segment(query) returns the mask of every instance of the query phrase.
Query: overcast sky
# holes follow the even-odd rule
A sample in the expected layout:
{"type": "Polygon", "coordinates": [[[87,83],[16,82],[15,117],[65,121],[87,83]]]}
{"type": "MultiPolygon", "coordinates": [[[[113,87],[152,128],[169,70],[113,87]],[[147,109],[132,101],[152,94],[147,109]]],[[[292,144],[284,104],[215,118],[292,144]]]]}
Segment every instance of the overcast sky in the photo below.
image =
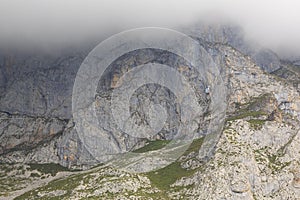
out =
{"type": "Polygon", "coordinates": [[[290,51],[300,56],[300,21],[300,1],[296,0],[0,0],[0,46],[11,45],[21,46],[34,44],[45,47],[64,45],[81,42],[95,37],[102,38],[109,37],[112,33],[116,33],[131,28],[149,26],[158,26],[171,28],[196,23],[198,20],[231,21],[241,25],[244,29],[248,37],[256,40],[263,45],[273,49],[275,51],[290,51]]]}

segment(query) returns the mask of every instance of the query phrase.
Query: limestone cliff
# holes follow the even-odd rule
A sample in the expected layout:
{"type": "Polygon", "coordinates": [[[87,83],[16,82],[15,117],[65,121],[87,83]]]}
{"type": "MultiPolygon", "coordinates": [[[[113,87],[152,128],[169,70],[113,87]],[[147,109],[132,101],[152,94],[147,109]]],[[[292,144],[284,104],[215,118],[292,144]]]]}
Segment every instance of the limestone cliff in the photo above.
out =
{"type": "MultiPolygon", "coordinates": [[[[272,51],[250,46],[244,41],[239,29],[231,27],[200,27],[189,32],[210,54],[219,68],[227,89],[228,110],[226,116],[226,123],[215,149],[215,155],[205,163],[199,157],[199,151],[206,131],[201,132],[186,152],[177,161],[166,167],[153,172],[138,174],[132,174],[105,166],[101,166],[84,172],[68,172],[67,175],[73,175],[51,183],[52,178],[41,170],[26,172],[25,168],[17,165],[10,176],[22,178],[23,181],[15,182],[22,187],[32,181],[42,181],[45,177],[48,184],[37,189],[28,187],[17,194],[29,191],[18,199],[36,199],[52,197],[70,199],[86,198],[123,199],[288,199],[300,199],[299,182],[300,167],[299,161],[300,101],[299,66],[296,62],[280,60],[272,51]]],[[[80,53],[61,57],[2,56],[0,64],[0,142],[0,161],[4,163],[58,163],[66,167],[84,169],[99,164],[85,147],[75,129],[71,114],[71,98],[73,82],[80,64],[86,54],[80,53]]],[[[164,102],[170,116],[165,126],[151,141],[136,140],[120,132],[117,138],[113,138],[124,150],[141,152],[150,151],[170,139],[176,130],[179,118],[173,94],[165,88],[153,85],[146,85],[138,90],[131,99],[132,109],[141,114],[146,108],[146,99],[153,98],[160,103],[164,102]],[[138,94],[142,94],[142,100],[136,104],[138,94]]],[[[112,71],[108,71],[105,78],[99,82],[98,93],[108,98],[99,100],[96,95],[95,102],[99,104],[98,115],[100,122],[108,122],[105,126],[117,132],[116,125],[110,119],[109,107],[110,89],[115,87],[119,78],[126,69],[141,63],[156,62],[172,65],[179,71],[188,71],[190,64],[166,52],[148,49],[138,52],[132,52],[113,63],[112,71]]],[[[205,85],[200,81],[196,83],[203,88],[196,93],[201,97],[205,96],[205,85]]],[[[205,127],[208,120],[204,118],[197,122],[205,127]]],[[[17,189],[13,187],[5,196],[13,195],[17,189]]],[[[5,172],[11,165],[1,165],[5,172]]],[[[9,183],[3,180],[4,190],[9,183]]],[[[209,97],[201,100],[209,102],[209,97]]]]}

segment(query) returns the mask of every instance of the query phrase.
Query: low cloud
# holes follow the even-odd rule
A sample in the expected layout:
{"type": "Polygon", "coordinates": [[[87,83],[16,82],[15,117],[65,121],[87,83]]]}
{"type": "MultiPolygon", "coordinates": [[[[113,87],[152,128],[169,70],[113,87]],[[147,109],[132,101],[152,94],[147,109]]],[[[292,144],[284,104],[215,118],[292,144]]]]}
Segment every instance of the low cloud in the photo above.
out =
{"type": "Polygon", "coordinates": [[[246,37],[255,40],[259,43],[283,55],[293,55],[300,56],[300,2],[293,0],[259,0],[188,0],[96,0],[2,0],[0,3],[0,47],[12,46],[19,47],[36,46],[44,48],[52,48],[62,46],[66,46],[77,44],[95,39],[100,40],[108,37],[112,34],[128,29],[132,28],[148,26],[155,26],[171,28],[193,24],[200,20],[223,22],[226,21],[235,23],[242,26],[246,33],[246,37]]]}

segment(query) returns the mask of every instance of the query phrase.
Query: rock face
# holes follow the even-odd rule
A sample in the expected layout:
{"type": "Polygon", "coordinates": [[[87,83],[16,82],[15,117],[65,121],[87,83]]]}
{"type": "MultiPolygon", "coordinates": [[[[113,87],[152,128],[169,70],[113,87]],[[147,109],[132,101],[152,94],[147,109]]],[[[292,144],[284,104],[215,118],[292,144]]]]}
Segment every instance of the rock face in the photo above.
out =
{"type": "Polygon", "coordinates": [[[176,186],[182,186],[188,183],[196,186],[190,190],[184,191],[182,194],[190,197],[186,199],[192,199],[196,197],[200,199],[296,199],[300,198],[300,192],[297,188],[298,184],[299,157],[297,144],[300,131],[299,120],[299,108],[296,106],[282,106],[287,100],[288,104],[299,105],[300,100],[300,96],[293,84],[264,73],[252,62],[240,54],[225,47],[227,54],[237,53],[236,59],[231,59],[235,56],[228,56],[226,60],[227,66],[232,69],[232,74],[230,79],[231,91],[228,116],[225,128],[216,148],[215,156],[207,163],[203,170],[199,171],[194,175],[188,178],[177,181],[176,186]]]}
{"type": "MultiPolygon", "coordinates": [[[[47,185],[30,191],[18,199],[25,199],[29,197],[33,199],[52,197],[68,199],[88,198],[113,199],[226,199],[254,199],[300,199],[299,180],[300,168],[299,164],[300,110],[300,93],[290,80],[280,78],[262,71],[253,60],[227,45],[217,44],[205,46],[209,52],[215,53],[214,60],[227,70],[223,71],[224,78],[228,78],[225,83],[229,89],[228,100],[228,107],[226,123],[215,149],[215,154],[211,159],[204,163],[198,159],[201,140],[196,140],[185,153],[177,161],[162,169],[148,173],[134,174],[114,169],[107,166],[100,167],[52,182],[47,185]]],[[[72,148],[79,144],[68,140],[70,153],[72,148]]],[[[72,125],[70,121],[68,127],[72,130],[72,125]]]]}
{"type": "MultiPolygon", "coordinates": [[[[226,123],[221,136],[216,145],[214,156],[206,162],[202,160],[199,152],[203,139],[195,140],[181,157],[169,166],[153,172],[136,174],[116,170],[106,166],[79,173],[72,172],[74,176],[67,177],[26,193],[20,199],[58,198],[73,199],[83,198],[118,199],[247,199],[300,199],[300,167],[299,163],[300,105],[299,67],[294,62],[282,61],[271,51],[247,45],[242,36],[242,31],[235,27],[209,27],[200,26],[189,33],[210,53],[219,68],[228,92],[227,96],[228,104],[226,123]]],[[[0,63],[0,142],[0,161],[10,163],[18,162],[57,163],[70,168],[86,169],[99,163],[86,148],[75,129],[75,124],[71,116],[71,100],[72,88],[76,72],[84,56],[83,53],[61,58],[2,56],[0,63]]],[[[110,107],[111,90],[118,87],[119,79],[128,69],[140,64],[155,62],[169,64],[190,78],[194,75],[189,70],[190,64],[166,52],[147,49],[139,52],[132,52],[115,61],[99,83],[95,103],[97,107],[97,117],[102,126],[108,128],[107,134],[114,131],[118,137],[111,139],[118,143],[120,147],[126,150],[135,150],[144,145],[146,141],[136,140],[117,129],[109,111],[110,107]]],[[[172,139],[173,133],[177,130],[180,113],[174,100],[175,96],[166,88],[150,83],[139,88],[130,99],[131,110],[139,116],[143,115],[150,103],[158,103],[163,105],[170,114],[161,132],[149,139],[172,139]]],[[[200,100],[210,102],[209,97],[205,98],[205,83],[198,79],[193,79],[200,100]]],[[[196,122],[206,129],[208,120],[203,118],[196,122]]],[[[137,123],[147,123],[147,116],[136,117],[137,123]]],[[[17,166],[13,173],[29,175],[17,166]]],[[[133,161],[129,159],[124,165],[131,166],[133,161]]],[[[6,164],[3,174],[9,171],[6,164]]],[[[205,135],[204,131],[199,133],[198,137],[205,135]]],[[[0,189],[1,195],[7,192],[0,189]]],[[[205,103],[203,109],[209,109],[205,103]]]]}
{"type": "MultiPolygon", "coordinates": [[[[58,118],[54,118],[48,115],[44,115],[44,122],[37,117],[30,117],[26,115],[14,114],[14,119],[11,114],[3,113],[2,123],[4,128],[2,134],[4,142],[1,160],[3,162],[53,162],[62,164],[63,166],[84,168],[84,166],[92,166],[102,161],[100,160],[95,160],[87,150],[78,135],[74,127],[74,123],[71,118],[63,120],[58,118]],[[46,133],[40,136],[35,131],[35,129],[24,130],[21,124],[19,129],[15,128],[10,128],[15,121],[19,121],[29,126],[41,127],[40,129],[46,133]],[[52,121],[55,119],[62,123],[59,131],[45,130],[45,121],[52,121]],[[19,132],[16,137],[9,134],[19,132]],[[23,151],[27,148],[32,151],[23,151]],[[30,126],[28,121],[34,124],[30,126]],[[6,137],[8,142],[4,141],[6,137]],[[45,157],[44,161],[42,157],[45,157]]],[[[209,98],[205,93],[205,83],[197,75],[196,71],[192,71],[189,63],[182,59],[165,51],[149,49],[146,49],[139,52],[130,52],[111,64],[110,68],[99,82],[97,94],[95,98],[96,112],[100,124],[104,133],[110,136],[112,142],[117,143],[119,148],[123,151],[129,151],[139,147],[146,141],[137,139],[119,130],[113,119],[111,111],[111,102],[112,88],[117,88],[116,83],[120,77],[131,68],[143,64],[155,62],[156,63],[163,63],[173,67],[179,71],[183,72],[196,89],[196,94],[205,114],[207,111],[209,98]]],[[[149,124],[149,116],[145,115],[149,108],[149,104],[160,104],[167,111],[168,115],[163,127],[160,132],[147,139],[152,140],[157,139],[172,140],[178,128],[180,117],[180,111],[176,102],[176,98],[172,92],[166,88],[156,84],[147,84],[135,91],[130,100],[130,107],[133,117],[137,124],[144,123],[149,124]]],[[[197,129],[201,126],[203,130],[207,129],[207,124],[203,118],[197,118],[197,129]]],[[[205,131],[199,131],[197,137],[204,135],[205,131]]],[[[98,145],[102,145],[100,140],[98,145]]]]}
{"type": "MultiPolygon", "coordinates": [[[[0,55],[0,109],[1,113],[0,126],[0,137],[1,141],[0,152],[0,162],[54,162],[70,167],[74,166],[81,167],[90,166],[97,163],[82,143],[74,127],[71,110],[71,99],[73,83],[78,69],[86,54],[84,50],[80,53],[73,53],[59,57],[52,56],[14,55],[0,55]]],[[[218,26],[198,25],[185,31],[197,40],[211,55],[219,67],[227,88],[233,92],[229,93],[229,112],[233,112],[254,97],[265,94],[272,94],[270,101],[277,101],[279,109],[264,108],[273,112],[268,116],[277,120],[284,120],[282,114],[278,110],[282,110],[294,116],[299,115],[299,104],[294,100],[298,98],[295,88],[300,87],[293,72],[293,77],[286,72],[293,69],[293,63],[282,63],[276,55],[269,50],[256,46],[250,45],[244,40],[242,30],[233,26],[218,26]],[[278,82],[277,78],[265,75],[261,68],[268,72],[272,72],[281,77],[294,80],[294,87],[286,87],[289,83],[282,80],[278,82]]],[[[143,63],[157,62],[176,66],[178,71],[185,73],[189,67],[188,63],[176,58],[172,55],[157,51],[144,50],[138,53],[134,52],[115,62],[113,67],[114,71],[107,72],[106,78],[99,82],[99,94],[104,91],[109,99],[109,89],[117,87],[116,83],[126,68],[117,67],[125,63],[128,67],[143,63]]],[[[160,103],[164,102],[169,114],[169,118],[163,130],[151,139],[172,139],[172,132],[175,132],[179,117],[177,108],[174,102],[174,95],[164,88],[153,85],[147,85],[142,88],[131,98],[132,108],[138,114],[143,113],[147,107],[146,100],[150,98],[153,90],[159,91],[152,97],[159,97],[160,103]],[[140,102],[135,102],[140,93],[144,95],[144,100],[140,102]]],[[[136,141],[120,132],[120,137],[116,139],[125,150],[130,150],[140,147],[146,141],[136,141]]],[[[103,118],[111,115],[106,111],[109,107],[107,102],[97,102],[105,107],[99,107],[98,112],[99,121],[104,122],[103,118]]],[[[204,91],[205,84],[200,81],[195,83],[199,88],[199,98],[205,96],[204,91]]],[[[110,127],[112,131],[117,131],[114,123],[104,125],[110,127]]],[[[252,105],[259,111],[262,107],[258,105],[252,105]]],[[[205,125],[205,120],[197,122],[205,125]]],[[[200,133],[199,136],[206,134],[200,133]]]]}
{"type": "Polygon", "coordinates": [[[75,53],[69,55],[65,55],[61,57],[56,56],[32,55],[16,55],[2,54],[0,60],[0,81],[1,85],[0,104],[1,111],[32,116],[57,117],[63,119],[70,119],[72,115],[70,109],[71,105],[72,87],[77,71],[84,57],[85,53],[83,51],[80,55],[75,53]]]}
{"type": "Polygon", "coordinates": [[[223,44],[229,45],[233,47],[244,54],[250,56],[255,62],[259,66],[265,71],[272,72],[280,68],[281,62],[278,56],[272,51],[268,49],[263,48],[258,44],[253,41],[248,41],[244,36],[244,32],[240,27],[232,25],[212,25],[201,23],[191,27],[181,30],[184,32],[196,38],[199,38],[202,43],[223,44]]]}
{"type": "Polygon", "coordinates": [[[2,140],[0,154],[4,154],[17,149],[24,150],[28,151],[36,147],[41,143],[52,140],[55,137],[62,134],[65,129],[66,123],[65,121],[56,118],[46,119],[40,117],[36,118],[25,116],[14,115],[10,115],[6,113],[1,113],[1,117],[2,121],[1,126],[1,142],[2,140]]]}

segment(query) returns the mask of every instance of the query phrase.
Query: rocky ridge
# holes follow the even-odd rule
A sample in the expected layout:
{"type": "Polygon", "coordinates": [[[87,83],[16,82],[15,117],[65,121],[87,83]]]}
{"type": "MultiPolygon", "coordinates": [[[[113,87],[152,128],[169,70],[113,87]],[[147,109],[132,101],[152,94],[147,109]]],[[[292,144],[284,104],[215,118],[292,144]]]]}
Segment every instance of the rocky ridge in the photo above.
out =
{"type": "Polygon", "coordinates": [[[217,144],[214,156],[206,164],[198,160],[198,151],[202,143],[193,143],[186,153],[174,163],[162,169],[153,172],[138,174],[132,174],[105,166],[101,166],[67,178],[52,182],[45,186],[32,190],[17,198],[22,199],[30,198],[34,199],[47,198],[75,199],[86,198],[126,199],[182,199],[300,199],[299,182],[299,147],[300,95],[297,87],[288,80],[265,72],[249,57],[244,55],[235,49],[226,45],[217,44],[206,46],[207,50],[211,52],[218,52],[214,59],[228,69],[223,77],[227,78],[229,87],[227,120],[221,137],[217,144]]]}
{"type": "MultiPolygon", "coordinates": [[[[84,167],[96,164],[87,162],[91,156],[82,143],[78,138],[71,116],[71,96],[73,83],[79,66],[86,54],[86,50],[79,53],[76,52],[58,57],[52,56],[34,55],[24,55],[20,56],[6,55],[1,56],[0,71],[1,94],[0,99],[1,124],[4,128],[0,130],[0,136],[5,142],[1,147],[2,151],[1,162],[50,162],[59,163],[65,166],[85,168],[84,167]],[[22,127],[18,128],[12,125],[15,123],[20,124],[24,123],[28,127],[33,124],[41,128],[43,134],[38,134],[32,129],[22,127]],[[50,131],[48,121],[59,121],[60,126],[60,131],[50,131]],[[18,133],[11,137],[11,132],[18,133]],[[25,137],[28,136],[39,136],[37,137],[25,137]],[[10,132],[6,132],[8,127],[10,132]]],[[[269,56],[265,54],[260,54],[262,47],[251,45],[243,38],[243,32],[239,27],[226,25],[214,26],[199,24],[194,28],[184,29],[184,32],[191,35],[210,53],[214,60],[220,68],[225,80],[229,79],[224,70],[226,65],[224,59],[225,53],[213,46],[217,44],[224,45],[229,45],[249,56],[256,65],[263,68],[267,71],[271,71],[284,78],[291,76],[283,66],[278,57],[271,52],[269,56]],[[256,55],[262,55],[260,57],[265,59],[257,59],[256,55]]],[[[128,60],[125,62],[140,62],[141,58],[149,63],[154,55],[148,52],[139,53],[137,60],[128,60]]],[[[114,82],[118,77],[111,75],[106,84],[112,87],[114,82]]],[[[165,55],[160,57],[162,63],[166,58],[172,65],[172,56],[165,55]]],[[[295,65],[290,64],[288,69],[295,65]]],[[[170,123],[170,127],[174,125],[170,123]]],[[[131,143],[131,148],[134,148],[131,143]]]]}
{"type": "MultiPolygon", "coordinates": [[[[204,163],[199,159],[198,154],[203,138],[192,144],[185,154],[172,164],[162,169],[148,173],[134,174],[114,169],[108,166],[102,166],[83,172],[70,172],[72,176],[50,182],[45,182],[43,187],[24,190],[18,194],[31,190],[17,199],[37,199],[58,198],[73,199],[88,198],[123,199],[198,199],[296,199],[300,198],[299,189],[299,147],[300,95],[299,82],[300,78],[299,67],[294,62],[280,61],[271,51],[271,56],[259,53],[257,49],[247,46],[234,29],[221,27],[221,29],[198,29],[195,38],[211,55],[219,67],[225,83],[228,89],[228,103],[227,120],[221,137],[217,144],[214,155],[208,162],[204,163]],[[261,62],[270,63],[265,65],[261,62]]],[[[74,127],[74,123],[70,115],[70,103],[71,86],[83,56],[79,55],[68,57],[41,62],[31,58],[24,63],[22,59],[4,58],[0,69],[1,99],[0,139],[2,142],[0,148],[0,161],[4,163],[57,163],[70,168],[86,169],[98,164],[81,142],[74,127]],[[24,102],[31,102],[25,107],[24,102]],[[11,80],[4,80],[12,76],[11,80]],[[25,85],[27,79],[31,80],[25,85]],[[39,69],[37,75],[35,69],[39,69]],[[24,67],[17,71],[20,66],[24,67]]],[[[41,180],[37,179],[24,179],[24,185],[41,180]]],[[[14,188],[4,195],[8,199],[18,188],[14,188]]],[[[110,86],[114,83],[114,75],[105,82],[110,86]]],[[[161,134],[157,139],[167,139],[168,135],[161,134]]],[[[147,143],[142,141],[140,145],[130,150],[137,149],[147,143]]],[[[144,53],[145,57],[154,56],[148,52],[144,53]]],[[[24,178],[31,175],[25,172],[24,178]]],[[[1,195],[7,188],[1,190],[1,195]]],[[[167,97],[172,99],[172,94],[167,97]]],[[[4,166],[9,168],[14,165],[4,166]]],[[[38,171],[33,171],[41,176],[38,171]]],[[[22,173],[22,168],[18,169],[22,173]]]]}

